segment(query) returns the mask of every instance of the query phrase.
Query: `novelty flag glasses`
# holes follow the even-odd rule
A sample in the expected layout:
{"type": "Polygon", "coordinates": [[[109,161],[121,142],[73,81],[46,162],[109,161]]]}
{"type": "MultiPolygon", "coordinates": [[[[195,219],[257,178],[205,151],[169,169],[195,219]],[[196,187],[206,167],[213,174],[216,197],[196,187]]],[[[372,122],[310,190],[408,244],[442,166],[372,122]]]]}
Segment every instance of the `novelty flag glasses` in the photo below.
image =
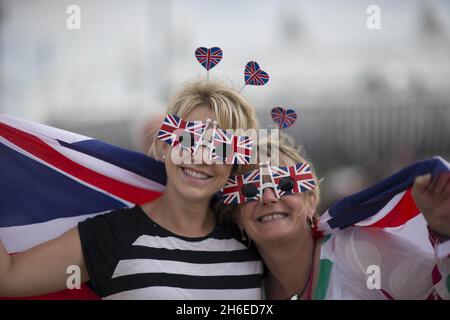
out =
{"type": "Polygon", "coordinates": [[[315,180],[309,165],[306,163],[297,163],[296,165],[288,167],[278,167],[267,164],[261,164],[259,169],[247,173],[243,175],[231,176],[226,185],[222,188],[224,204],[239,204],[251,201],[262,200],[263,192],[265,188],[272,188],[278,198],[285,195],[289,195],[295,193],[299,193],[314,189],[316,185],[315,180]],[[270,182],[263,183],[263,177],[262,170],[266,166],[270,178],[270,182]]]}
{"type": "Polygon", "coordinates": [[[222,161],[226,164],[249,164],[251,157],[253,144],[253,140],[249,137],[245,136],[237,136],[230,133],[217,127],[217,122],[213,121],[213,129],[211,141],[204,141],[204,136],[211,122],[210,118],[206,122],[200,121],[186,121],[175,115],[170,114],[165,116],[164,120],[157,136],[158,139],[167,143],[173,147],[179,147],[190,152],[194,155],[202,144],[209,149],[209,160],[218,159],[222,161]]]}

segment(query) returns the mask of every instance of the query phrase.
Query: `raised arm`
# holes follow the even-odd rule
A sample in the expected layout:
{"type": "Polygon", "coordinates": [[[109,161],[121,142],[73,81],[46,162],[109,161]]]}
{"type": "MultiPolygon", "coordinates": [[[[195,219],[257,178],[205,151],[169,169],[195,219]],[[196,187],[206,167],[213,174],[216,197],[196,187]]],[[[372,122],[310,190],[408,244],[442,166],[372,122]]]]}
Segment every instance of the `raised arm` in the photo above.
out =
{"type": "MultiPolygon", "coordinates": [[[[428,175],[417,177],[414,184],[412,192],[413,197],[418,207],[424,216],[428,224],[429,236],[431,243],[435,251],[438,245],[450,241],[450,173],[442,173],[434,177],[428,175]]],[[[435,292],[433,296],[438,299],[450,299],[450,286],[449,282],[450,276],[450,255],[440,256],[435,252],[435,265],[432,272],[432,281],[435,292]]]]}
{"type": "Polygon", "coordinates": [[[89,280],[89,276],[84,262],[78,228],[75,227],[57,238],[41,244],[23,252],[9,256],[2,242],[0,240],[0,296],[14,297],[40,295],[67,289],[67,280],[70,275],[67,271],[68,266],[75,265],[80,267],[81,273],[81,283],[85,282],[89,280]]]}

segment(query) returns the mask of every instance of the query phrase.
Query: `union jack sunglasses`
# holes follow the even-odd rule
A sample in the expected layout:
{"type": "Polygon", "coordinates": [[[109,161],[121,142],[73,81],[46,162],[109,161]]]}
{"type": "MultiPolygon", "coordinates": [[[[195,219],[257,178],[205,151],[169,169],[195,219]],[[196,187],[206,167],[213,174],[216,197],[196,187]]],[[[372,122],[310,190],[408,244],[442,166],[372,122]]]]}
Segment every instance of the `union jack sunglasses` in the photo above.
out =
{"type": "Polygon", "coordinates": [[[170,114],[165,116],[157,137],[158,139],[167,143],[173,147],[178,147],[188,151],[193,154],[197,152],[200,146],[206,146],[209,150],[209,160],[217,159],[226,164],[242,164],[246,165],[250,163],[253,147],[253,141],[250,137],[244,136],[238,136],[217,127],[217,122],[213,121],[212,134],[210,142],[203,138],[212,122],[208,118],[206,122],[200,121],[186,121],[175,115],[170,114]]]}
{"type": "Polygon", "coordinates": [[[228,205],[233,204],[240,204],[252,201],[262,201],[262,197],[263,193],[266,188],[272,188],[277,198],[287,195],[313,190],[316,186],[315,179],[309,164],[305,163],[298,163],[293,166],[286,166],[282,167],[272,166],[268,163],[264,164],[260,164],[260,168],[242,175],[231,176],[222,190],[224,204],[228,205]],[[270,182],[263,182],[263,169],[266,168],[270,179],[270,182]]]}

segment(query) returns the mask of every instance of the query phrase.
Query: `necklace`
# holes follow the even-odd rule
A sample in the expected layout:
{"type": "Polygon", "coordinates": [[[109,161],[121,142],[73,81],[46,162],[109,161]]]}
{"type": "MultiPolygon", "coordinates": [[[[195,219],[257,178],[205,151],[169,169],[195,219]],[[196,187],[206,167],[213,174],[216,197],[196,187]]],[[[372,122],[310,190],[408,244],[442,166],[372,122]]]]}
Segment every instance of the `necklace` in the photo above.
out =
{"type": "Polygon", "coordinates": [[[305,284],[301,291],[297,293],[295,293],[288,298],[288,300],[300,300],[304,293],[307,288],[309,288],[308,293],[307,299],[310,300],[311,298],[312,289],[313,273],[314,256],[315,250],[315,241],[313,238],[313,242],[312,257],[310,262],[308,268],[307,276],[305,284]]]}

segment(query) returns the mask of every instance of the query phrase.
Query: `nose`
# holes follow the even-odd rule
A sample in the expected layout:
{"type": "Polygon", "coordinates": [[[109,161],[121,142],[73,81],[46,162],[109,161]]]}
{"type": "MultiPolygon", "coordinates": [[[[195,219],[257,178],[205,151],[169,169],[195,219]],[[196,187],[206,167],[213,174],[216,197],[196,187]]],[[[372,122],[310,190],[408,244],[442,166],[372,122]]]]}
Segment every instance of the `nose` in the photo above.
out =
{"type": "Polygon", "coordinates": [[[278,199],[273,188],[265,188],[263,192],[262,203],[264,205],[273,204],[278,202],[278,199]]]}

